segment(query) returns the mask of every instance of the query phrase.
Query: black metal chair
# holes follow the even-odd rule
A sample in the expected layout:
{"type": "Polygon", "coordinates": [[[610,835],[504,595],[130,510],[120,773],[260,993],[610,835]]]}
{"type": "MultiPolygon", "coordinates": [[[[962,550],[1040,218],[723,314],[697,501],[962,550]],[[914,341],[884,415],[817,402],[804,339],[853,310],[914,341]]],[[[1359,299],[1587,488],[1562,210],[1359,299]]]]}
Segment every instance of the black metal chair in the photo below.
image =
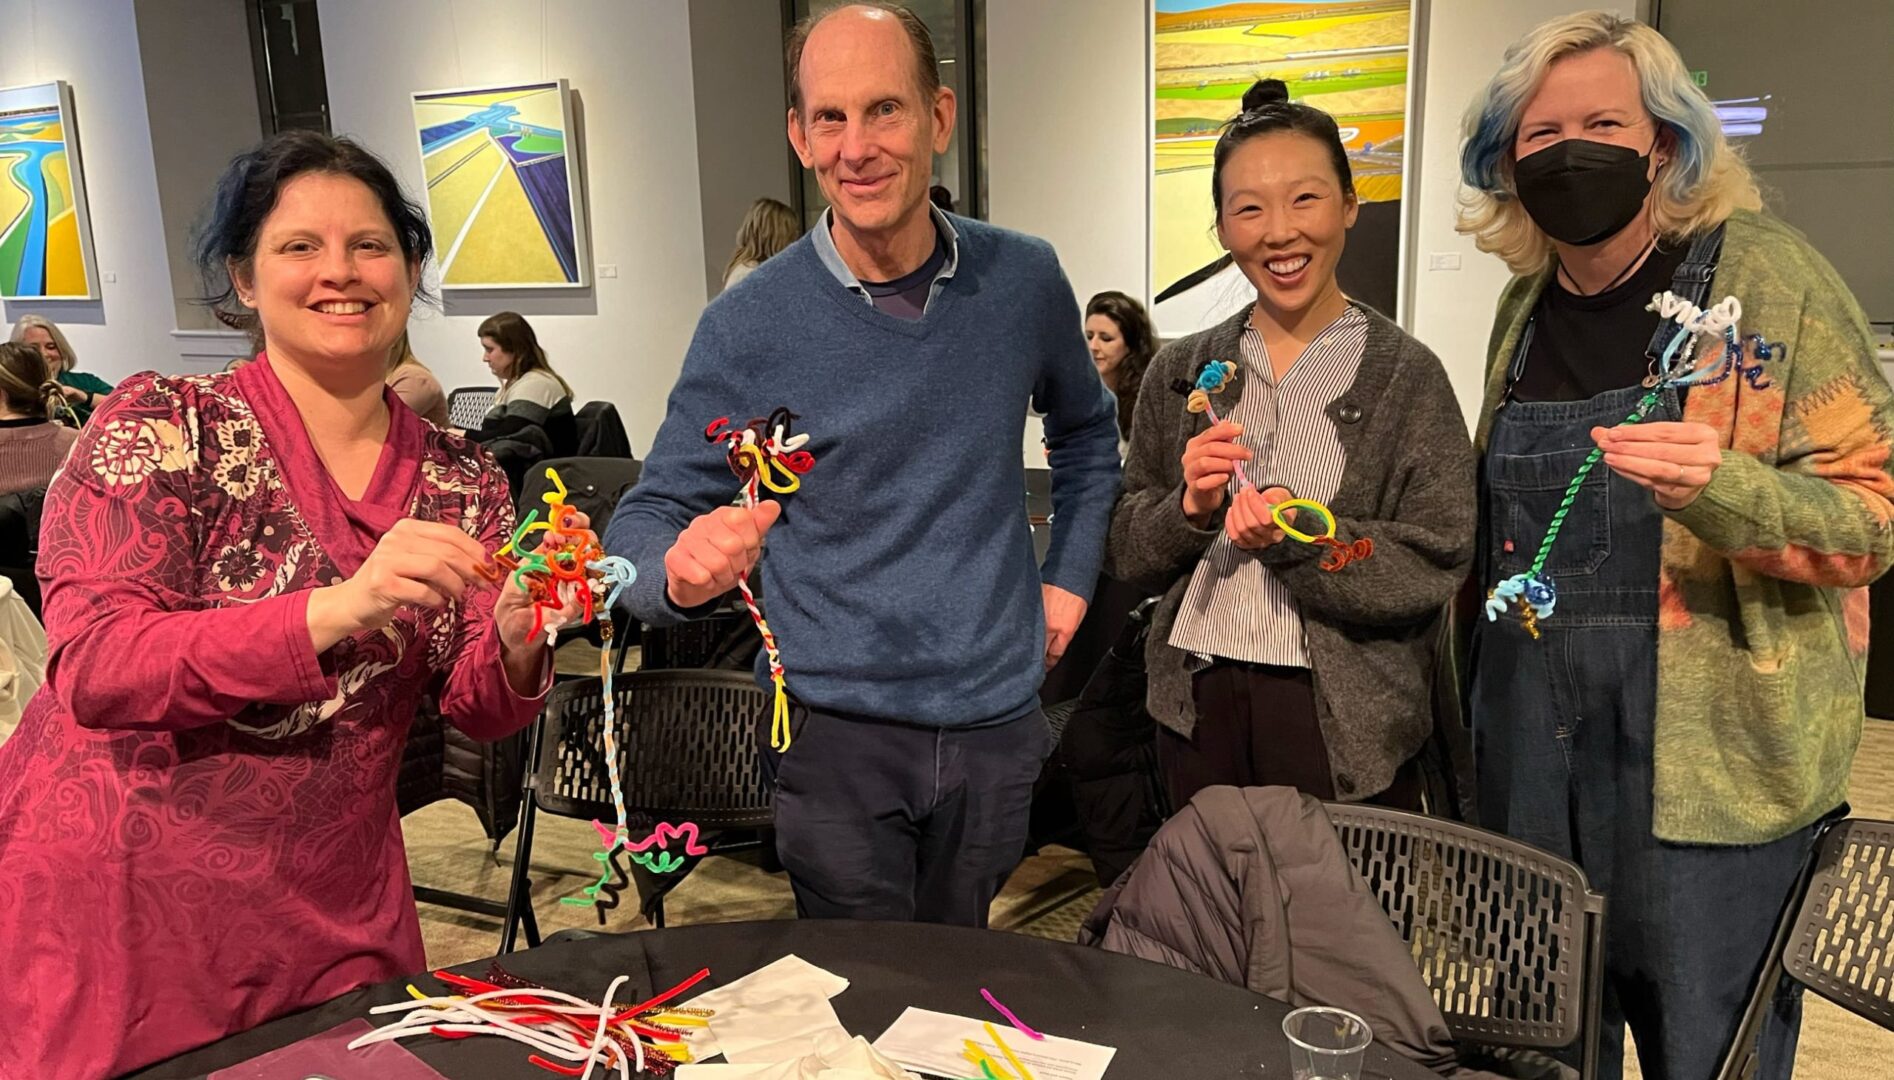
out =
{"type": "Polygon", "coordinates": [[[1417,964],[1455,1039],[1485,1047],[1533,1050],[1561,1049],[1580,1043],[1581,1077],[1591,1080],[1598,1066],[1598,1032],[1603,986],[1603,923],[1606,899],[1593,891],[1577,865],[1513,839],[1462,824],[1379,807],[1332,803],[1325,808],[1353,863],[1410,946],[1417,964]]]}
{"type": "Polygon", "coordinates": [[[1720,1069],[1719,1080],[1736,1080],[1753,1075],[1760,1029],[1778,984],[1785,975],[1830,1001],[1888,1030],[1894,1030],[1894,821],[1849,818],[1834,822],[1821,832],[1783,915],[1737,1036],[1720,1069]]]}
{"type": "MultiPolygon", "coordinates": [[[[747,672],[643,670],[615,677],[614,694],[619,764],[629,823],[635,835],[647,832],[659,822],[694,822],[705,832],[763,829],[772,822],[771,793],[758,763],[757,737],[772,701],[747,672]]],[[[538,945],[529,892],[528,873],[537,813],[613,823],[615,814],[600,725],[603,715],[602,683],[591,678],[555,685],[535,726],[532,758],[525,784],[525,802],[499,952],[511,952],[520,921],[527,923],[529,947],[538,945]]],[[[710,844],[713,853],[723,853],[756,844],[710,844]]],[[[655,925],[663,926],[662,894],[652,909],[655,925]]]]}
{"type": "Polygon", "coordinates": [[[452,390],[448,396],[449,426],[465,431],[478,430],[499,392],[499,387],[465,387],[452,390]]]}

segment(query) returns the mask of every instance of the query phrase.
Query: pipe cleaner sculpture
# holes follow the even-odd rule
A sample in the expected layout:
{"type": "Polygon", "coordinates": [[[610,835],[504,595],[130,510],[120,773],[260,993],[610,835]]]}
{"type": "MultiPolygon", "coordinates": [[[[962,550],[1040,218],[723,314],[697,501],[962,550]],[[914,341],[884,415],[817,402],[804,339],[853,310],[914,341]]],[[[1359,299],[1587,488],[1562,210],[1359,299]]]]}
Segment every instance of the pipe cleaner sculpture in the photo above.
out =
{"type": "MultiPolygon", "coordinates": [[[[1337,524],[1334,515],[1324,504],[1312,499],[1292,498],[1271,506],[1271,520],[1288,538],[1330,549],[1318,565],[1323,571],[1336,572],[1353,562],[1370,558],[1374,549],[1373,541],[1365,536],[1347,545],[1336,538],[1337,524]],[[1302,532],[1290,522],[1287,515],[1298,510],[1311,512],[1323,520],[1324,532],[1319,535],[1302,532]]],[[[1223,391],[1237,370],[1236,364],[1230,361],[1208,360],[1198,371],[1194,381],[1173,383],[1173,388],[1187,395],[1187,412],[1206,414],[1213,426],[1222,422],[1214,408],[1212,396],[1223,391]]],[[[1253,491],[1258,489],[1241,466],[1234,470],[1241,488],[1253,491]]]]}
{"type": "Polygon", "coordinates": [[[414,1001],[375,1006],[371,1014],[405,1013],[399,1020],[350,1041],[349,1049],[428,1033],[453,1040],[481,1035],[505,1037],[533,1049],[529,1063],[559,1075],[589,1078],[600,1065],[626,1080],[635,1075],[666,1076],[691,1059],[686,1040],[690,1030],[707,1026],[711,1010],[663,1006],[709,975],[707,968],[669,989],[639,1004],[614,1011],[612,1001],[628,976],[614,978],[600,1004],[515,977],[494,962],[483,980],[439,970],[433,976],[459,992],[430,997],[412,985],[407,988],[414,1001]]]}
{"type": "Polygon", "coordinates": [[[601,926],[608,910],[617,907],[619,891],[629,883],[617,854],[630,840],[618,760],[611,652],[613,629],[609,614],[625,588],[637,580],[635,567],[625,558],[605,554],[596,532],[576,524],[577,510],[569,504],[569,492],[556,470],[549,467],[544,472],[554,487],[541,497],[547,505],[547,519],[540,522],[536,508],[528,514],[494,558],[496,569],[488,572],[489,581],[509,572],[515,584],[530,596],[535,619],[527,639],[528,643],[543,633],[550,648],[563,624],[563,607],[575,600],[581,604],[581,623],[598,619],[601,634],[600,667],[604,710],[603,741],[618,828],[608,832],[600,822],[593,823],[610,842],[594,858],[606,865],[599,882],[584,889],[583,896],[562,898],[563,903],[578,905],[595,904],[601,926]],[[541,534],[531,551],[525,546],[528,536],[541,534]]]}
{"type": "MultiPolygon", "coordinates": [[[[782,496],[799,490],[801,478],[815,463],[814,456],[802,448],[811,437],[806,433],[791,434],[791,426],[799,416],[780,406],[766,418],[753,419],[741,427],[732,427],[729,416],[717,418],[705,430],[706,441],[725,444],[728,464],[740,482],[740,505],[753,509],[758,503],[760,486],[782,496]]],[[[746,573],[738,579],[738,587],[765,646],[774,693],[770,746],[780,752],[788,751],[791,741],[788,704],[783,666],[777,642],[754,598],[746,573]]]]}
{"type": "MultiPolygon", "coordinates": [[[[1747,338],[1757,360],[1746,363],[1744,340],[1736,326],[1741,317],[1741,304],[1733,295],[1706,310],[1668,291],[1656,295],[1647,309],[1679,324],[1683,332],[1673,335],[1662,356],[1652,359],[1649,373],[1642,383],[1646,390],[1622,424],[1635,424],[1646,420],[1667,389],[1713,386],[1733,376],[1746,380],[1752,389],[1765,390],[1771,385],[1762,365],[1787,349],[1782,343],[1765,341],[1758,333],[1747,338]],[[1720,337],[1723,344],[1701,363],[1694,363],[1698,339],[1720,337]]],[[[1554,615],[1558,587],[1543,569],[1582,485],[1604,453],[1596,446],[1585,458],[1566,489],[1528,570],[1500,581],[1490,591],[1484,608],[1488,621],[1494,621],[1514,601],[1519,605],[1522,623],[1534,640],[1541,636],[1539,623],[1554,615]]]]}

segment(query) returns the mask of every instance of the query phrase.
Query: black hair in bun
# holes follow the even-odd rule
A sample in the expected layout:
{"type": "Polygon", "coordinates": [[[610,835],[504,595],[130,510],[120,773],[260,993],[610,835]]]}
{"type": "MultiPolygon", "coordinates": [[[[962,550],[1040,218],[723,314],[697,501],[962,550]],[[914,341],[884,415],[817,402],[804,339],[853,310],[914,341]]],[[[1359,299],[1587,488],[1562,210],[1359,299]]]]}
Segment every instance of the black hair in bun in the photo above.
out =
{"type": "Polygon", "coordinates": [[[1288,132],[1314,139],[1328,150],[1342,191],[1353,195],[1352,171],[1334,119],[1328,113],[1308,105],[1290,101],[1286,83],[1276,79],[1262,79],[1254,83],[1243,95],[1241,112],[1226,123],[1215,147],[1212,186],[1213,200],[1220,215],[1222,206],[1221,172],[1231,153],[1242,144],[1256,137],[1279,132],[1288,132]]]}
{"type": "Polygon", "coordinates": [[[1254,83],[1242,96],[1242,111],[1250,112],[1276,105],[1287,104],[1289,100],[1288,88],[1284,82],[1278,79],[1261,79],[1254,83]]]}

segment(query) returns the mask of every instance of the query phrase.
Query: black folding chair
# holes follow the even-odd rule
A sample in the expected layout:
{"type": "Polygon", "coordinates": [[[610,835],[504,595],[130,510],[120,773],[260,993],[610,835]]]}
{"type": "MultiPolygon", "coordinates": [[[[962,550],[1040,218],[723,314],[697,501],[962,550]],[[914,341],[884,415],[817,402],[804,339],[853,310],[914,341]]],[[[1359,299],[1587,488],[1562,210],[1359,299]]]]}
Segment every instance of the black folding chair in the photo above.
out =
{"type": "MultiPolygon", "coordinates": [[[[772,822],[771,794],[759,767],[757,737],[772,700],[746,672],[643,670],[615,677],[614,695],[619,762],[629,825],[635,837],[646,835],[659,822],[695,822],[704,833],[763,829],[772,822]]],[[[525,802],[499,952],[511,952],[520,921],[525,921],[529,948],[539,944],[529,893],[528,872],[537,813],[614,823],[615,815],[601,729],[604,711],[601,680],[591,678],[555,685],[535,726],[533,755],[525,785],[525,802]]],[[[756,846],[756,841],[708,844],[713,855],[756,846]]],[[[650,907],[655,925],[664,926],[662,892],[650,907]]]]}
{"type": "Polygon", "coordinates": [[[1329,803],[1325,809],[1355,867],[1402,934],[1455,1039],[1483,1047],[1531,1050],[1561,1049],[1580,1043],[1581,1077],[1592,1080],[1598,1067],[1598,1031],[1603,992],[1603,930],[1606,898],[1592,891],[1582,870],[1573,863],[1507,837],[1459,823],[1402,811],[1355,804],[1329,803]]]}
{"type": "Polygon", "coordinates": [[[499,391],[499,387],[466,387],[452,390],[448,396],[449,426],[465,431],[479,430],[499,391]]]}
{"type": "Polygon", "coordinates": [[[1737,1035],[1719,1073],[1720,1080],[1741,1080],[1754,1074],[1757,1056],[1757,1042],[1771,999],[1784,975],[1823,997],[1888,1030],[1894,1030],[1894,821],[1848,818],[1823,828],[1785,909],[1737,1035]]]}

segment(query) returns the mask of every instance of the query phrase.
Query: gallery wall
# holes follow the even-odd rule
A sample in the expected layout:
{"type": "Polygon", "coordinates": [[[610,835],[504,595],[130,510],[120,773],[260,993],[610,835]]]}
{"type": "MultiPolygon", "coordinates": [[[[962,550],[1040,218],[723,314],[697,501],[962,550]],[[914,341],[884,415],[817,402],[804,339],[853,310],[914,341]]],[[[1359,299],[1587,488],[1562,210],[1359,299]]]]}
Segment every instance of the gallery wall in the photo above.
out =
{"type": "Polygon", "coordinates": [[[516,310],[531,320],[555,368],[573,385],[578,402],[608,398],[616,403],[638,454],[647,451],[706,295],[689,13],[686,5],[638,0],[570,0],[532,5],[504,0],[321,0],[319,6],[332,121],[335,132],[354,136],[388,160],[405,186],[418,193],[422,174],[409,94],[416,91],[568,78],[579,97],[583,170],[590,215],[591,287],[565,290],[454,292],[441,310],[419,310],[410,327],[414,349],[448,387],[495,384],[482,363],[475,330],[485,317],[501,310],[516,310]]]}
{"type": "Polygon", "coordinates": [[[45,315],[62,325],[84,367],[114,380],[142,369],[176,369],[176,354],[171,335],[175,314],[145,103],[145,90],[132,0],[0,0],[0,26],[8,27],[5,49],[0,49],[0,87],[61,80],[71,83],[101,297],[92,301],[9,301],[0,305],[8,324],[27,312],[45,315]]]}

